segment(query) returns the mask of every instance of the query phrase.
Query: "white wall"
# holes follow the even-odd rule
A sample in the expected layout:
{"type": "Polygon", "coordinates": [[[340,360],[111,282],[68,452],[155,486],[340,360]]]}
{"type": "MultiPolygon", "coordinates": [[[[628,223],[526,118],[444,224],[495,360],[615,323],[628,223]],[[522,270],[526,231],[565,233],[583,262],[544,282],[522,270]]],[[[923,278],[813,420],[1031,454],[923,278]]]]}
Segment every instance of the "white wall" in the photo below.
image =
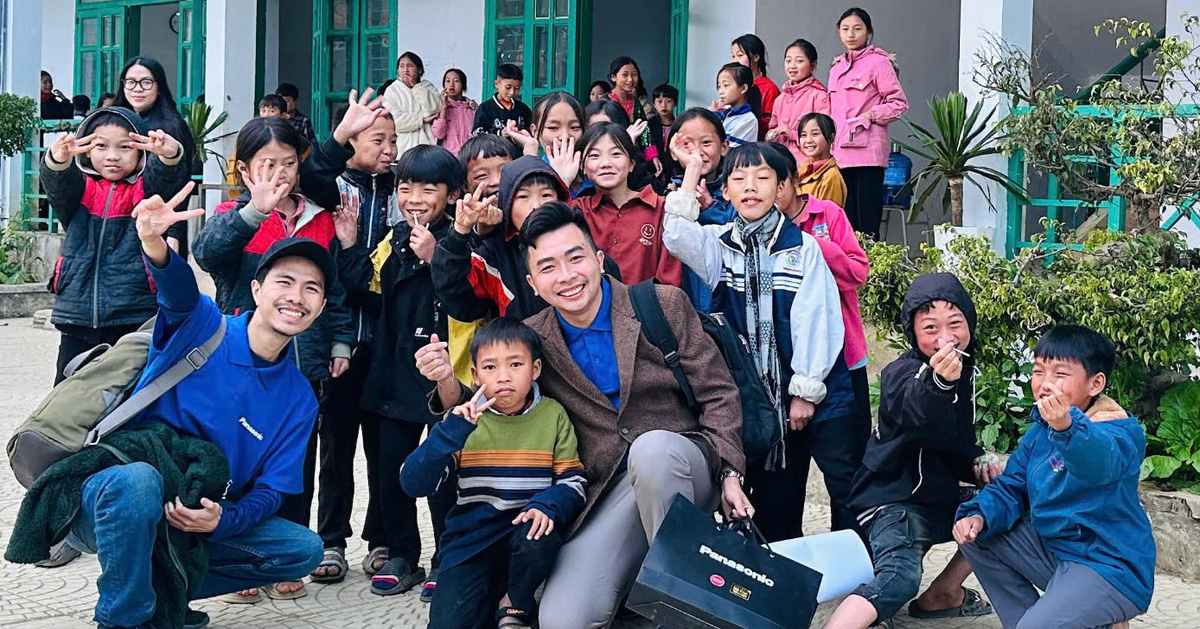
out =
{"type": "Polygon", "coordinates": [[[480,101],[493,93],[492,77],[483,77],[484,2],[480,0],[403,0],[398,7],[398,21],[397,56],[406,51],[416,52],[422,59],[426,70],[425,77],[440,89],[442,76],[447,69],[457,67],[468,75],[467,96],[480,101]]]}
{"type": "Polygon", "coordinates": [[[616,57],[624,55],[634,58],[638,63],[648,93],[653,91],[654,87],[668,80],[670,65],[670,30],[671,0],[604,0],[593,5],[592,22],[592,42],[590,74],[585,84],[590,84],[593,80],[607,79],[610,62],[616,57]],[[636,14],[637,19],[629,19],[636,14]]]}
{"type": "MultiPolygon", "coordinates": [[[[40,50],[41,54],[40,70],[45,70],[53,76],[56,87],[69,96],[74,95],[75,0],[41,0],[40,50]]],[[[10,0],[10,7],[38,4],[29,0],[10,0]]],[[[21,24],[16,27],[21,30],[29,28],[28,24],[21,24]]]]}
{"type": "MultiPolygon", "coordinates": [[[[163,65],[172,92],[178,95],[178,48],[179,36],[169,28],[170,19],[178,10],[178,4],[151,5],[140,8],[140,26],[138,54],[156,59],[163,65]]],[[[112,91],[115,86],[105,86],[104,91],[112,91]]]]}
{"type": "MultiPolygon", "coordinates": [[[[682,97],[688,106],[708,106],[716,97],[716,74],[720,67],[730,61],[730,42],[737,37],[756,30],[756,6],[749,2],[722,0],[691,0],[689,10],[688,37],[687,81],[686,92],[682,97]]],[[[774,4],[794,6],[796,0],[779,0],[774,4]]],[[[758,6],[773,4],[759,0],[758,6]]]]}

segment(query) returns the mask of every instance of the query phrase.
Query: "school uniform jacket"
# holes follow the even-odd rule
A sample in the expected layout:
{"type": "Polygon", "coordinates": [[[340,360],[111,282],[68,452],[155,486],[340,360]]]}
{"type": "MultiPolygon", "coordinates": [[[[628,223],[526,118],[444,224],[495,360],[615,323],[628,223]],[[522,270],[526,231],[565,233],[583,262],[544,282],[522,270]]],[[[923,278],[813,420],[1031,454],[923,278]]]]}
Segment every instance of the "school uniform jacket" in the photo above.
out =
{"type": "MultiPolygon", "coordinates": [[[[350,199],[357,199],[359,208],[358,219],[358,238],[352,252],[362,262],[387,237],[389,221],[400,214],[394,198],[395,178],[390,170],[381,174],[375,174],[355,169],[346,169],[337,180],[338,189],[350,199]]],[[[355,344],[360,345],[369,343],[372,337],[372,330],[380,310],[380,295],[362,287],[346,284],[347,296],[346,303],[350,312],[355,344]]]]}
{"type": "MultiPolygon", "coordinates": [[[[154,285],[143,259],[141,243],[131,214],[134,207],[149,194],[157,193],[154,182],[142,177],[147,161],[159,161],[159,157],[143,155],[134,171],[122,181],[104,180],[93,167],[87,154],[77,155],[73,161],[61,164],[54,162],[48,150],[40,168],[40,176],[50,202],[65,232],[61,255],[57,260],[47,288],[56,295],[51,320],[54,324],[95,328],[142,323],[154,315],[157,309],[154,285]]],[[[122,115],[138,133],[146,133],[145,123],[133,111],[122,108],[108,108],[101,111],[122,115]]],[[[96,112],[80,123],[80,134],[91,133],[96,112]]]]}
{"type": "Polygon", "coordinates": [[[476,111],[473,122],[473,132],[499,134],[511,119],[519,129],[528,130],[532,120],[532,113],[529,107],[518,99],[513,99],[511,107],[507,107],[502,104],[496,95],[481,104],[476,111]]]}
{"type": "Polygon", "coordinates": [[[570,204],[583,212],[597,246],[616,262],[624,281],[631,285],[653,277],[663,284],[682,286],[682,266],[678,260],[671,256],[662,242],[662,225],[665,199],[650,186],[645,186],[622,207],[617,207],[610,197],[599,192],[572,200],[570,204]]]}
{"type": "MultiPolygon", "coordinates": [[[[854,412],[854,394],[842,354],[844,334],[837,284],[815,240],[783,216],[769,240],[771,269],[774,289],[772,314],[785,395],[784,404],[790,403],[790,397],[801,397],[817,405],[814,421],[848,415],[854,412]]],[[[703,226],[697,223],[699,205],[694,191],[680,190],[668,195],[663,240],[670,252],[694,270],[713,291],[713,311],[723,313],[728,321],[743,335],[758,322],[747,321],[746,245],[742,240],[735,224],[703,226]]]]}

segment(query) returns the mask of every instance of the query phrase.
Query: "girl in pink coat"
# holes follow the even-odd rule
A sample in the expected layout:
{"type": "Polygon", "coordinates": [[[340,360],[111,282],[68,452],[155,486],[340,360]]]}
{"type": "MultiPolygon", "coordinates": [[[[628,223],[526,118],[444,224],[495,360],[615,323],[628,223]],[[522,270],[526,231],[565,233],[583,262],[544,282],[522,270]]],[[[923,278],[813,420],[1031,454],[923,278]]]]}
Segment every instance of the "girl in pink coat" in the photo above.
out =
{"type": "Polygon", "coordinates": [[[431,126],[431,133],[440,145],[456,155],[461,147],[471,135],[477,103],[465,96],[467,81],[465,73],[458,68],[451,68],[444,73],[441,97],[441,107],[431,126]]]}
{"type": "Polygon", "coordinates": [[[848,187],[846,214],[855,229],[877,239],[883,204],[883,178],[888,159],[890,144],[887,126],[907,111],[908,103],[888,53],[870,44],[873,33],[870,16],[861,8],[853,8],[846,11],[838,22],[839,37],[848,52],[837,58],[830,72],[828,89],[836,133],[833,152],[848,187]]]}
{"type": "Polygon", "coordinates": [[[765,140],[781,143],[788,148],[799,162],[805,159],[798,145],[798,121],[807,114],[815,112],[829,115],[831,110],[829,96],[825,86],[812,74],[817,62],[817,51],[811,43],[803,39],[797,39],[785,49],[784,69],[788,79],[784,84],[780,96],[775,100],[770,120],[771,127],[767,130],[765,140]]]}

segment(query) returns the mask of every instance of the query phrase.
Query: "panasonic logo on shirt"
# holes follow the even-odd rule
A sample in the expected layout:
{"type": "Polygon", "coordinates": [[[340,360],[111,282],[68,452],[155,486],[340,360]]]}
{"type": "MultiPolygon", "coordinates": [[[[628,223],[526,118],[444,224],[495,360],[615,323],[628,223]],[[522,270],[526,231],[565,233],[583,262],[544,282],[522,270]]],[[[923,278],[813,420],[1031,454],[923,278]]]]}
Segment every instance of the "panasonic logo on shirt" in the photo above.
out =
{"type": "Polygon", "coordinates": [[[714,551],[706,545],[701,545],[699,549],[700,554],[737,571],[769,587],[774,587],[774,581],[769,577],[714,551]]]}
{"type": "Polygon", "coordinates": [[[247,420],[243,417],[238,422],[254,437],[261,442],[263,439],[263,435],[258,431],[251,426],[247,420]]]}

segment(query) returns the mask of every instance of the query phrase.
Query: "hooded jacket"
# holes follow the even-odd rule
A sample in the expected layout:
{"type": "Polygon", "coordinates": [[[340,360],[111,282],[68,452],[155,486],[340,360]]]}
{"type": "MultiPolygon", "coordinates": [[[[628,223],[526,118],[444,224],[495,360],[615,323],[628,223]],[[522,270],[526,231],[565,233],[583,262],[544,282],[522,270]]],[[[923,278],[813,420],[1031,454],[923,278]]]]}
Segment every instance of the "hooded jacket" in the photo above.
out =
{"type": "Polygon", "coordinates": [[[934,379],[927,357],[918,349],[912,320],[920,307],[934,300],[943,300],[955,305],[965,316],[972,337],[965,352],[974,355],[977,318],[973,302],[957,278],[948,272],[918,276],[909,288],[902,305],[902,325],[912,348],[887,366],[881,374],[879,422],[867,445],[862,466],[853,478],[849,507],[860,513],[859,524],[867,525],[881,505],[902,502],[918,504],[952,517],[959,504],[959,481],[974,483],[973,463],[983,450],[976,445],[974,423],[974,357],[963,357],[962,377],[947,388],[934,379]]]}
{"type": "MultiPolygon", "coordinates": [[[[492,313],[522,320],[537,313],[548,305],[537,296],[526,280],[528,273],[527,259],[520,249],[518,231],[511,221],[512,202],[520,185],[530,176],[540,173],[549,175],[557,185],[560,199],[569,200],[569,193],[555,171],[542,159],[525,155],[503,167],[497,200],[503,215],[503,224],[491,234],[481,238],[473,234],[464,235],[452,228],[437,244],[432,262],[433,286],[447,314],[459,321],[473,321],[492,313]]],[[[605,257],[605,272],[619,277],[615,263],[605,257]]]]}
{"type": "Polygon", "coordinates": [[[1139,471],[1145,453],[1146,439],[1142,426],[1113,400],[1101,394],[1088,409],[1071,408],[1071,425],[1060,433],[1049,426],[1035,406],[1032,412],[1033,423],[1006,464],[1004,473],[958,510],[957,519],[979,514],[986,521],[980,539],[986,540],[1011,530],[1026,514],[1038,535],[1057,559],[1088,565],[1144,612],[1148,608],[1153,590],[1156,549],[1150,521],[1138,498],[1139,471]]]}
{"type": "Polygon", "coordinates": [[[812,112],[830,114],[830,101],[826,87],[814,75],[798,82],[788,81],[783,84],[781,93],[775,100],[771,110],[769,132],[775,132],[771,140],[782,144],[790,150],[799,162],[804,162],[805,156],[799,150],[798,141],[799,131],[797,127],[800,118],[812,112]]]}
{"type": "MultiPolygon", "coordinates": [[[[152,187],[159,182],[142,177],[148,162],[159,162],[159,158],[141,153],[138,164],[130,175],[119,181],[107,181],[94,168],[87,153],[76,156],[72,162],[55,163],[48,150],[40,168],[41,181],[65,233],[62,250],[48,284],[49,290],[57,295],[51,320],[56,325],[69,325],[95,328],[142,323],[154,315],[157,309],[153,285],[143,259],[141,245],[131,213],[136,204],[149,195],[167,193],[152,187]]],[[[140,134],[147,134],[146,124],[133,110],[111,107],[95,111],[81,122],[78,133],[81,137],[94,131],[96,118],[102,114],[120,115],[140,134]]]]}
{"type": "Polygon", "coordinates": [[[833,202],[840,208],[844,208],[846,203],[848,189],[835,158],[831,157],[823,162],[817,163],[810,159],[802,159],[798,169],[799,182],[796,188],[797,196],[807,194],[814,198],[827,200],[833,202]]]}
{"type": "Polygon", "coordinates": [[[398,79],[390,85],[384,95],[384,105],[393,116],[397,132],[397,155],[401,155],[410,148],[420,145],[434,145],[436,142],[431,130],[431,124],[424,119],[439,110],[440,105],[438,93],[433,84],[426,80],[422,80],[410,88],[398,79]]]}
{"type": "MultiPolygon", "coordinates": [[[[391,219],[400,215],[394,197],[395,177],[391,170],[378,174],[348,168],[336,179],[340,192],[350,198],[356,198],[359,204],[358,217],[358,240],[352,248],[352,255],[362,258],[358,262],[365,264],[366,259],[387,236],[391,219]]],[[[380,299],[378,294],[352,285],[347,285],[346,304],[350,312],[355,344],[365,344],[371,341],[373,327],[380,311],[380,299]]]]}
{"type": "Polygon", "coordinates": [[[908,102],[889,54],[882,49],[872,46],[867,47],[839,55],[830,71],[828,86],[832,117],[836,126],[836,136],[832,152],[841,168],[866,167],[886,167],[890,148],[887,126],[908,111],[908,102]],[[865,116],[869,113],[873,116],[869,121],[865,116]]]}

